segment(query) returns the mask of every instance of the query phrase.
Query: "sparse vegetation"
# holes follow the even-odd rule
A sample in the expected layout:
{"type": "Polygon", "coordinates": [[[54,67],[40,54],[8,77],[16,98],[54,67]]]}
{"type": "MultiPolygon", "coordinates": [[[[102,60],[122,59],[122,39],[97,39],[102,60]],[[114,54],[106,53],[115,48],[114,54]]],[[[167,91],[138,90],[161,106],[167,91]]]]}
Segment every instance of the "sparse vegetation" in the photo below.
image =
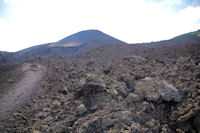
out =
{"type": "Polygon", "coordinates": [[[188,33],[175,37],[176,39],[181,38],[185,38],[198,37],[200,34],[200,30],[199,30],[192,32],[188,33]]]}

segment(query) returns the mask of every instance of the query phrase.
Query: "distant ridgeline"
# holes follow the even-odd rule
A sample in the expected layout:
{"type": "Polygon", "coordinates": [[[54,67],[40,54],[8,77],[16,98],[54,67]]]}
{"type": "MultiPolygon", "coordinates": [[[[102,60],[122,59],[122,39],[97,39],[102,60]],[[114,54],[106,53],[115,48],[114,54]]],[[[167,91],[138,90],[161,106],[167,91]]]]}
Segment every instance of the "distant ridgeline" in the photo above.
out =
{"type": "Polygon", "coordinates": [[[6,56],[1,56],[0,54],[0,63],[15,63],[23,61],[27,59],[31,59],[38,56],[58,55],[71,55],[76,54],[80,52],[84,52],[89,50],[95,47],[104,45],[119,44],[127,44],[127,43],[120,40],[104,33],[100,31],[96,30],[86,30],[71,35],[62,39],[57,42],[44,44],[40,45],[33,46],[16,52],[11,54],[7,54],[6,56]]]}
{"type": "Polygon", "coordinates": [[[200,28],[199,30],[192,32],[188,32],[190,33],[183,34],[174,38],[174,39],[178,39],[189,38],[200,38],[200,28]]]}
{"type": "MultiPolygon", "coordinates": [[[[57,55],[72,55],[84,52],[86,52],[96,47],[117,44],[127,45],[127,43],[120,40],[97,30],[85,30],[87,31],[82,31],[71,35],[60,40],[56,42],[39,45],[33,46],[13,53],[5,52],[0,52],[0,63],[4,64],[18,63],[28,59],[33,59],[36,57],[42,56],[57,55]]],[[[186,45],[193,44],[200,44],[200,28],[199,30],[180,35],[169,40],[166,40],[152,43],[152,44],[175,45],[183,45],[188,44],[186,45]]]]}

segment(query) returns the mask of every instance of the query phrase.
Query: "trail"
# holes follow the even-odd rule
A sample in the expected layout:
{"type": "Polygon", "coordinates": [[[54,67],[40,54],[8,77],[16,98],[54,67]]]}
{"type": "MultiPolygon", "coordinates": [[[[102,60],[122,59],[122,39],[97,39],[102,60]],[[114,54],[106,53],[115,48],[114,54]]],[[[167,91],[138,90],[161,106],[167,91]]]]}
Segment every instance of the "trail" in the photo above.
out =
{"type": "Polygon", "coordinates": [[[26,102],[26,101],[32,93],[34,88],[37,84],[42,78],[44,74],[45,70],[45,67],[38,64],[33,65],[33,64],[28,63],[24,63],[22,69],[23,72],[25,73],[21,80],[17,83],[16,83],[4,94],[0,97],[0,128],[1,132],[4,128],[4,125],[6,121],[15,110],[21,105],[26,102]]]}

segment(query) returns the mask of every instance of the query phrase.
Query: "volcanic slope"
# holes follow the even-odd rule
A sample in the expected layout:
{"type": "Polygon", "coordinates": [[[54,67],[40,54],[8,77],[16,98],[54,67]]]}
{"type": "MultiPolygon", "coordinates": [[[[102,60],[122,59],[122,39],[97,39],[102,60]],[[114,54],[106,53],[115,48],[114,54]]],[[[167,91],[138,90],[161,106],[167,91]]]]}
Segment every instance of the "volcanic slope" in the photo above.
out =
{"type": "Polygon", "coordinates": [[[18,61],[22,61],[26,59],[30,59],[37,56],[56,55],[69,55],[76,54],[82,51],[88,51],[93,48],[99,46],[103,45],[120,44],[128,44],[124,42],[119,40],[100,31],[96,30],[85,30],[87,31],[82,31],[69,36],[65,38],[58,41],[59,42],[45,44],[31,47],[26,49],[21,50],[15,53],[15,56],[18,61]]]}
{"type": "Polygon", "coordinates": [[[162,133],[191,132],[199,132],[200,112],[200,39],[197,35],[187,38],[175,39],[147,44],[129,45],[108,45],[100,46],[89,51],[80,53],[72,56],[52,56],[36,58],[31,61],[42,65],[47,68],[47,74],[42,80],[40,84],[37,88],[37,94],[33,95],[32,101],[30,101],[14,113],[13,118],[9,119],[6,128],[8,132],[75,132],[81,133],[94,132],[137,132],[141,133],[148,132],[162,133]]]}

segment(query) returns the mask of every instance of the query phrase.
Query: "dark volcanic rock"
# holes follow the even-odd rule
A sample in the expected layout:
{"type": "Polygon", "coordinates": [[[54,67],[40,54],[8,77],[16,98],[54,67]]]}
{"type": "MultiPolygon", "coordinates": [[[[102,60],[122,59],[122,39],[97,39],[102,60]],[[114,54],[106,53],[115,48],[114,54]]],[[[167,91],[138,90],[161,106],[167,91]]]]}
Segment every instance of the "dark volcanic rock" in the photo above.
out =
{"type": "Polygon", "coordinates": [[[139,95],[133,93],[129,93],[128,97],[126,99],[129,104],[133,103],[138,102],[142,99],[141,98],[139,95]]]}
{"type": "Polygon", "coordinates": [[[135,90],[135,80],[134,82],[135,77],[128,74],[124,75],[122,75],[121,80],[125,82],[127,86],[127,87],[131,93],[132,92],[135,90]]]}
{"type": "Polygon", "coordinates": [[[198,111],[195,116],[193,120],[193,125],[199,132],[200,130],[200,125],[199,127],[200,123],[200,111],[198,111]]]}
{"type": "Polygon", "coordinates": [[[129,126],[131,125],[132,119],[132,113],[129,111],[123,111],[119,113],[119,120],[125,124],[129,126]]]}
{"type": "Polygon", "coordinates": [[[153,79],[149,77],[144,78],[146,79],[140,80],[137,84],[136,93],[140,94],[138,95],[143,95],[143,97],[149,101],[159,102],[163,100],[169,102],[169,101],[180,102],[181,98],[181,96],[176,88],[173,86],[164,81],[158,81],[157,79],[153,79]]]}
{"type": "Polygon", "coordinates": [[[82,83],[82,86],[79,87],[81,88],[77,90],[76,95],[77,98],[82,96],[87,97],[87,96],[103,92],[104,91],[106,86],[104,82],[101,78],[94,74],[88,74],[88,76],[85,82],[82,83]]]}
{"type": "MultiPolygon", "coordinates": [[[[46,66],[47,70],[46,76],[36,87],[36,91],[28,102],[16,111],[19,114],[8,120],[7,132],[55,132],[90,133],[101,132],[110,133],[114,132],[129,133],[172,133],[179,132],[192,133],[199,132],[200,88],[199,80],[200,38],[192,37],[192,39],[175,39],[147,44],[129,45],[112,45],[95,48],[90,51],[77,54],[73,56],[55,56],[43,57],[29,62],[36,62],[46,66]]],[[[7,72],[8,66],[0,66],[0,82],[1,80],[0,88],[6,88],[9,79],[13,79],[13,83],[17,81],[15,77],[15,73],[9,76],[7,72]]]]}
{"type": "Polygon", "coordinates": [[[83,115],[87,110],[84,104],[82,104],[77,107],[77,112],[79,115],[83,115]]]}

